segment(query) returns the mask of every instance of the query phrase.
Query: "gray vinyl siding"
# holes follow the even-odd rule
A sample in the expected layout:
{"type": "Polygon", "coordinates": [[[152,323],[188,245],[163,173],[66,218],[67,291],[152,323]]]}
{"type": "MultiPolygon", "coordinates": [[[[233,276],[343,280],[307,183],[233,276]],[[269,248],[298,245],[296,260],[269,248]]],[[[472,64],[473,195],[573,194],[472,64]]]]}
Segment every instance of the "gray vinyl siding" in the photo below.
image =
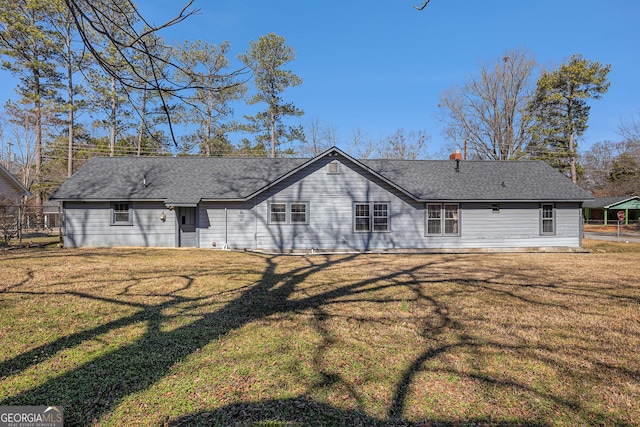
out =
{"type": "Polygon", "coordinates": [[[155,202],[129,202],[133,212],[132,225],[110,225],[111,203],[107,202],[64,202],[63,235],[65,247],[107,247],[130,246],[159,247],[174,247],[176,243],[175,237],[176,223],[174,212],[165,208],[163,203],[155,202]],[[160,215],[163,211],[166,216],[166,220],[161,222],[160,215]]]}
{"type": "Polygon", "coordinates": [[[0,196],[7,197],[15,201],[19,201],[21,192],[15,187],[15,185],[6,178],[3,173],[0,172],[0,196]]]}
{"type": "MultiPolygon", "coordinates": [[[[492,213],[492,203],[459,203],[459,236],[426,236],[426,222],[425,203],[416,202],[379,179],[346,162],[340,164],[340,174],[331,174],[325,165],[334,159],[324,159],[299,172],[258,197],[253,213],[248,205],[244,207],[246,219],[255,214],[255,242],[246,248],[284,251],[307,250],[354,250],[359,251],[393,249],[548,247],[580,247],[580,209],[578,203],[555,203],[555,235],[540,235],[540,203],[501,203],[501,213],[492,213]],[[353,226],[353,207],[355,202],[384,202],[389,204],[389,232],[355,232],[353,226]],[[308,224],[269,224],[269,204],[273,203],[305,202],[309,205],[308,224]]],[[[242,236],[231,248],[243,241],[249,243],[251,231],[249,226],[241,232],[242,236]]]]}
{"type": "Polygon", "coordinates": [[[422,210],[420,203],[411,202],[409,198],[394,190],[388,185],[349,162],[341,161],[338,174],[330,173],[327,164],[335,159],[325,158],[304,169],[261,195],[256,204],[257,223],[256,230],[256,245],[258,249],[291,251],[313,249],[320,250],[364,250],[389,249],[405,247],[403,241],[421,225],[418,212],[422,210]],[[355,232],[353,222],[355,202],[380,202],[389,204],[390,228],[389,232],[355,232]],[[269,216],[269,206],[270,202],[308,202],[308,224],[270,224],[268,220],[269,216]]]}
{"type": "Polygon", "coordinates": [[[440,237],[433,238],[429,236],[431,247],[442,248],[468,248],[553,247],[580,247],[580,217],[581,211],[578,203],[555,203],[555,235],[542,235],[540,231],[540,203],[504,203],[500,204],[500,212],[494,213],[492,209],[493,203],[460,203],[460,237],[456,238],[440,237]]]}
{"type": "Polygon", "coordinates": [[[255,226],[256,220],[253,208],[253,202],[228,203],[202,203],[200,207],[199,232],[200,248],[207,248],[224,249],[226,243],[226,247],[232,249],[255,249],[255,226]]]}

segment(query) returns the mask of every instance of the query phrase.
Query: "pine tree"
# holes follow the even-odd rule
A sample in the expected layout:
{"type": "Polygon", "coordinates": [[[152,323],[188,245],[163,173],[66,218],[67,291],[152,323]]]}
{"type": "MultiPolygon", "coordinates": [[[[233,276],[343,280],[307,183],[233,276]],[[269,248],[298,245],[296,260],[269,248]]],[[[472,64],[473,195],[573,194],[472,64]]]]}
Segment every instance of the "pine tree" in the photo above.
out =
{"type": "Polygon", "coordinates": [[[579,55],[573,55],[567,63],[562,65],[555,71],[543,73],[538,80],[535,95],[529,106],[529,111],[533,118],[532,140],[528,147],[532,157],[543,160],[561,172],[567,173],[575,183],[578,174],[577,155],[577,138],[581,136],[587,128],[590,107],[586,104],[589,98],[598,99],[608,90],[610,83],[606,80],[611,65],[603,65],[598,62],[591,62],[579,55]]]}

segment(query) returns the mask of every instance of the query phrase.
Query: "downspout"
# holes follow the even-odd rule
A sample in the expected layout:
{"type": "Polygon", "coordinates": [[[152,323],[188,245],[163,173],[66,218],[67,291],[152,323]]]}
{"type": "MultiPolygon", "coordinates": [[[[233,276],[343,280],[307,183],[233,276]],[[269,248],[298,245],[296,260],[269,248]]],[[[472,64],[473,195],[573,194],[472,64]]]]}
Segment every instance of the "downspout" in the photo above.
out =
{"type": "Polygon", "coordinates": [[[59,201],[58,205],[59,231],[59,242],[62,246],[63,244],[63,225],[62,206],[60,202],[59,201]]]}
{"type": "Polygon", "coordinates": [[[225,207],[225,242],[223,248],[223,250],[228,250],[228,209],[229,208],[225,207]]]}
{"type": "Polygon", "coordinates": [[[17,227],[18,231],[19,247],[22,247],[22,237],[23,239],[22,232],[22,225],[23,219],[22,221],[23,213],[23,208],[24,204],[22,200],[25,198],[23,197],[22,196],[20,204],[18,207],[18,222],[17,227]]]}
{"type": "MultiPolygon", "coordinates": [[[[579,248],[583,248],[584,231],[584,227],[585,221],[589,222],[588,221],[582,214],[582,203],[580,203],[578,211],[579,213],[579,248]]],[[[587,215],[588,217],[588,208],[585,208],[587,215]]]]}
{"type": "Polygon", "coordinates": [[[254,250],[257,250],[257,245],[258,247],[257,241],[257,237],[258,219],[256,205],[256,198],[255,195],[253,199],[254,205],[253,204],[254,221],[254,246],[254,250]]]}

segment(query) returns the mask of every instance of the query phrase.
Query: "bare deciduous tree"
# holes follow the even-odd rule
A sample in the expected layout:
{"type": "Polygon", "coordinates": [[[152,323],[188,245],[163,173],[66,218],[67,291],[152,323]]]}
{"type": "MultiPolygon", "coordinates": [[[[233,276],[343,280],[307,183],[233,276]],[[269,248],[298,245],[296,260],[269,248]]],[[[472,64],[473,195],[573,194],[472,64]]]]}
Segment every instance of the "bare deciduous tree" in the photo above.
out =
{"type": "Polygon", "coordinates": [[[442,110],[441,120],[445,123],[445,132],[456,148],[462,149],[466,143],[473,157],[490,160],[509,160],[521,158],[525,153],[524,149],[529,140],[530,119],[525,110],[532,95],[530,80],[536,64],[531,53],[524,49],[508,51],[502,58],[492,65],[482,64],[478,75],[469,79],[463,86],[457,86],[445,92],[441,97],[439,106],[442,110]]]}
{"type": "Polygon", "coordinates": [[[309,125],[305,127],[304,134],[304,138],[299,145],[298,154],[303,157],[314,157],[322,153],[332,147],[338,145],[338,140],[336,128],[322,126],[318,119],[314,119],[309,125]]]}
{"type": "Polygon", "coordinates": [[[400,159],[409,160],[424,159],[426,156],[426,146],[429,138],[423,131],[415,132],[411,131],[407,132],[403,129],[398,129],[394,134],[381,140],[375,151],[376,157],[388,159],[400,159]]]}
{"type": "Polygon", "coordinates": [[[640,142],[640,112],[628,120],[622,120],[618,126],[618,133],[627,141],[633,141],[640,142]]]}

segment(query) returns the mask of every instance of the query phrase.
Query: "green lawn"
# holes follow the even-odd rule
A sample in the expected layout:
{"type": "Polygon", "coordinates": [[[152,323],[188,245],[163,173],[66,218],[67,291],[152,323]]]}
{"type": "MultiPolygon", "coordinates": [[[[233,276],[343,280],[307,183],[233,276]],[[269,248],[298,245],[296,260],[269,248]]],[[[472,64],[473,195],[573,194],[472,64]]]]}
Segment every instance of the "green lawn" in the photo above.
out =
{"type": "Polygon", "coordinates": [[[64,409],[66,425],[190,425],[296,426],[307,425],[640,425],[640,245],[590,242],[591,254],[343,255],[295,257],[201,250],[120,249],[37,249],[0,252],[0,405],[61,405],[64,409]]]}

